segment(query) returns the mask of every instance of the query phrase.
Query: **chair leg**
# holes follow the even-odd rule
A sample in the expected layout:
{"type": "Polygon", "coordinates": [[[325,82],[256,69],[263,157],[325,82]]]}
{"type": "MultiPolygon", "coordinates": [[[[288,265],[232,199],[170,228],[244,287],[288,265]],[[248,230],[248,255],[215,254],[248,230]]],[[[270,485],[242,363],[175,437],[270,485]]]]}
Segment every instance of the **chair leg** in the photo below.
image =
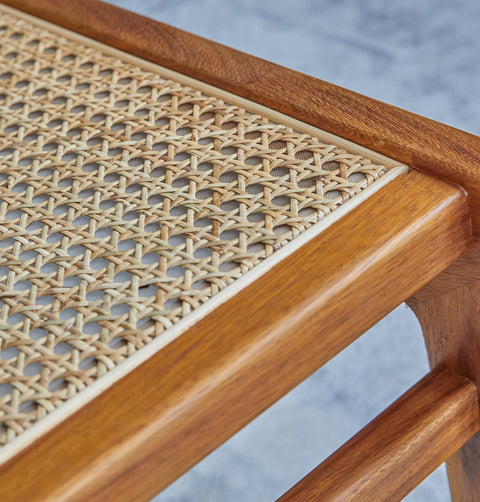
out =
{"type": "MultiPolygon", "coordinates": [[[[474,242],[464,255],[407,301],[421,323],[431,367],[444,367],[449,368],[470,379],[480,388],[480,240],[474,242]]],[[[480,433],[478,433],[447,461],[447,467],[453,502],[478,502],[480,498],[480,433]]]]}

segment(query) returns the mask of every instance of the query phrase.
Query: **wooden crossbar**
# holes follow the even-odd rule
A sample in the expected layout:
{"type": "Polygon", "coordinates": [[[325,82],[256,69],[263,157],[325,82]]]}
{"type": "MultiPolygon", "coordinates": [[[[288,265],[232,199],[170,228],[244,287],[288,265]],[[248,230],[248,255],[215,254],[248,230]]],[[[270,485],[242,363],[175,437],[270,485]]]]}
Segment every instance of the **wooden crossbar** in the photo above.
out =
{"type": "Polygon", "coordinates": [[[428,374],[382,413],[279,499],[279,502],[313,501],[334,502],[344,502],[399,501],[473,436],[479,428],[476,388],[470,381],[449,370],[437,369],[428,374]]]}

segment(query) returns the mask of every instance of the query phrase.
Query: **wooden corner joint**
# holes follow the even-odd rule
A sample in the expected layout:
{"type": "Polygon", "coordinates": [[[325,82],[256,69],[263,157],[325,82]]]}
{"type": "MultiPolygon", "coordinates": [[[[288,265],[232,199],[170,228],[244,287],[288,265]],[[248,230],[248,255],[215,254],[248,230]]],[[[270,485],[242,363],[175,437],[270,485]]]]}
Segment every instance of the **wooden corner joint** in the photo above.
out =
{"type": "Polygon", "coordinates": [[[480,290],[480,237],[472,239],[465,253],[408,299],[407,303],[420,321],[426,341],[431,367],[442,366],[450,368],[465,376],[478,384],[477,377],[480,377],[480,356],[480,341],[477,340],[480,334],[480,313],[477,306],[480,290]]]}

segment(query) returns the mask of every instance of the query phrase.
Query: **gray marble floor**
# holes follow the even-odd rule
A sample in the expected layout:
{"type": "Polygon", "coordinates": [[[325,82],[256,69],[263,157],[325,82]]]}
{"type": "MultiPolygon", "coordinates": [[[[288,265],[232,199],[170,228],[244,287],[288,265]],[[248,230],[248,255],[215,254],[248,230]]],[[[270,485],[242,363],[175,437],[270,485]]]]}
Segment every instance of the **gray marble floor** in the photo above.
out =
{"type": "MultiPolygon", "coordinates": [[[[480,135],[480,2],[476,0],[403,0],[397,3],[378,0],[295,0],[237,0],[228,2],[219,0],[109,0],[115,4],[141,13],[225,44],[480,135]]],[[[419,327],[411,311],[401,306],[368,333],[157,497],[154,502],[211,502],[272,501],[377,414],[427,371],[426,357],[419,327]]],[[[445,502],[450,500],[444,468],[440,468],[405,499],[411,502],[445,502]]]]}

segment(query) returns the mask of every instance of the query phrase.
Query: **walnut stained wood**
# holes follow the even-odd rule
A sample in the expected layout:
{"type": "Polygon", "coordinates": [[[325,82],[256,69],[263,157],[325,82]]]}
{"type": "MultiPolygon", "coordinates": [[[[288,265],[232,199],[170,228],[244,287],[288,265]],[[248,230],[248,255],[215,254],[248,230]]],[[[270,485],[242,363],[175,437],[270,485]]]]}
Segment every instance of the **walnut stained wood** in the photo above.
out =
{"type": "Polygon", "coordinates": [[[416,168],[461,185],[468,191],[474,232],[480,231],[480,181],[478,175],[480,163],[480,141],[478,137],[314,78],[254,57],[161,23],[96,0],[70,0],[67,10],[63,0],[1,0],[6,4],[136,55],[227,90],[391,157],[416,168]]]}
{"type": "Polygon", "coordinates": [[[108,501],[148,500],[314,371],[463,253],[471,237],[467,203],[463,191],[413,171],[396,179],[323,233],[194,326],[187,332],[47,434],[0,469],[0,500],[108,501]],[[349,247],[344,245],[346,232],[350,237],[349,247]],[[395,284],[395,288],[385,288],[385,284],[395,284]],[[25,484],[25,472],[30,474],[25,484]]]}
{"type": "MultiPolygon", "coordinates": [[[[425,339],[431,368],[439,366],[450,368],[472,380],[478,387],[480,383],[480,310],[479,306],[480,296],[480,241],[475,240],[466,253],[448,268],[411,297],[407,302],[420,321],[425,339]]],[[[477,502],[480,494],[480,472],[478,460],[480,456],[480,435],[478,433],[446,462],[453,502],[477,502]]]]}
{"type": "Polygon", "coordinates": [[[477,390],[472,382],[449,370],[436,370],[426,376],[278,500],[278,502],[364,502],[381,501],[396,502],[401,500],[479,430],[477,390]]]}

